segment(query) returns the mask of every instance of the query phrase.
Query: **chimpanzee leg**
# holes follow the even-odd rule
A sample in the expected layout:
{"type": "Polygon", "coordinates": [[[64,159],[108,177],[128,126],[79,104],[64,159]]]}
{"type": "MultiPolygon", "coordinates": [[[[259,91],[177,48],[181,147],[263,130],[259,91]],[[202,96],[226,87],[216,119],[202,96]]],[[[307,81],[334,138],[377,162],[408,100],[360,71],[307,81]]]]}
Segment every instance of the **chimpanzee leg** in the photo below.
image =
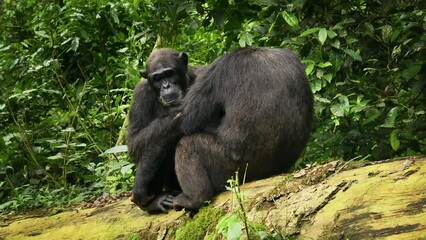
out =
{"type": "Polygon", "coordinates": [[[175,162],[175,167],[178,180],[183,192],[174,198],[173,204],[174,208],[197,209],[202,206],[218,192],[225,190],[226,182],[234,173],[238,168],[238,164],[225,155],[222,145],[216,139],[214,135],[205,133],[186,136],[181,139],[176,149],[175,162]]]}
{"type": "Polygon", "coordinates": [[[170,159],[170,163],[168,158],[162,165],[162,168],[160,168],[155,176],[150,183],[148,189],[148,193],[151,193],[154,197],[145,205],[140,207],[141,209],[152,213],[167,212],[167,210],[173,208],[173,203],[174,197],[178,195],[181,191],[178,182],[175,172],[174,163],[174,159],[170,159]]]}

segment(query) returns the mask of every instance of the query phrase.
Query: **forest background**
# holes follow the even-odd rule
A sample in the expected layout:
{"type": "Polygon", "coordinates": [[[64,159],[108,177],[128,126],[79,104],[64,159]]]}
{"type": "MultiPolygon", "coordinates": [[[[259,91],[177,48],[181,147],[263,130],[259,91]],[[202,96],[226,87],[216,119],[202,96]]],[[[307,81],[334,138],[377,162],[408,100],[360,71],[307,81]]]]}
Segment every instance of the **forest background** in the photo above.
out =
{"type": "Polygon", "coordinates": [[[217,57],[238,47],[253,46],[282,47],[291,49],[302,59],[315,97],[315,117],[311,140],[295,168],[315,163],[323,163],[332,159],[355,160],[377,160],[426,154],[426,2],[418,0],[293,0],[206,0],[202,1],[124,0],[109,1],[103,0],[84,1],[74,0],[3,0],[0,6],[0,212],[77,203],[95,198],[103,194],[114,194],[130,190],[134,179],[134,165],[124,151],[126,126],[125,121],[132,98],[133,88],[140,78],[138,73],[154,46],[169,47],[188,53],[192,65],[211,63],[217,57]]]}

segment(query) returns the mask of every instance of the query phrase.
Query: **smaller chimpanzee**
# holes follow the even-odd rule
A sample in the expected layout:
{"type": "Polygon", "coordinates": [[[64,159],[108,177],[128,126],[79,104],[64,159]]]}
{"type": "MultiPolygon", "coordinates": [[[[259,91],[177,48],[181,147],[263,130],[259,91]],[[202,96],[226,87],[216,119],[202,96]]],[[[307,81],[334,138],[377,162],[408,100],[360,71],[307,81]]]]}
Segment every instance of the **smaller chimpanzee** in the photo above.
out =
{"type": "Polygon", "coordinates": [[[165,207],[170,207],[174,196],[180,192],[174,168],[174,158],[176,146],[181,135],[178,129],[176,121],[172,121],[177,116],[177,109],[188,88],[193,82],[195,78],[195,71],[201,71],[203,67],[195,68],[188,68],[188,58],[186,54],[177,52],[171,49],[160,49],[153,52],[148,59],[146,71],[140,71],[141,76],[147,79],[136,86],[129,116],[128,140],[129,154],[138,166],[131,200],[142,209],[150,212],[159,211],[166,211],[165,207]]]}

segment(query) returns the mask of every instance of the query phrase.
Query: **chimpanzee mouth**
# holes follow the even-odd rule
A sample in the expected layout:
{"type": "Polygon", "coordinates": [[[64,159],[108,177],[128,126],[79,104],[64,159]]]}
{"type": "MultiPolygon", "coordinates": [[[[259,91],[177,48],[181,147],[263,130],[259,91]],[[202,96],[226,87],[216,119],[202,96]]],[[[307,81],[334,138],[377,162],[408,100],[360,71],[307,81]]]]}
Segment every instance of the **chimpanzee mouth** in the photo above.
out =
{"type": "Polygon", "coordinates": [[[177,101],[178,101],[182,99],[182,96],[177,94],[172,94],[172,96],[169,96],[165,98],[162,95],[159,99],[161,103],[165,106],[168,106],[177,101]]]}
{"type": "Polygon", "coordinates": [[[160,98],[162,104],[165,105],[169,105],[175,101],[178,99],[173,99],[167,100],[163,98],[160,98]]]}

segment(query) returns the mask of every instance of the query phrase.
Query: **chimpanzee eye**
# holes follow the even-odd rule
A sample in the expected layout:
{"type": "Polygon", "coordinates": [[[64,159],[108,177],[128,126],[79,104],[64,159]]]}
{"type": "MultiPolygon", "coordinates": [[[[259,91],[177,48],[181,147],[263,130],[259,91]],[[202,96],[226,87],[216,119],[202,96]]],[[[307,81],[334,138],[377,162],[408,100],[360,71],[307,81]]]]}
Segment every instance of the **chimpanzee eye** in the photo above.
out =
{"type": "Polygon", "coordinates": [[[161,78],[158,74],[154,74],[150,76],[150,80],[153,82],[157,82],[161,80],[161,78]]]}
{"type": "Polygon", "coordinates": [[[164,77],[170,77],[174,75],[174,71],[170,69],[166,70],[164,73],[164,77]]]}

